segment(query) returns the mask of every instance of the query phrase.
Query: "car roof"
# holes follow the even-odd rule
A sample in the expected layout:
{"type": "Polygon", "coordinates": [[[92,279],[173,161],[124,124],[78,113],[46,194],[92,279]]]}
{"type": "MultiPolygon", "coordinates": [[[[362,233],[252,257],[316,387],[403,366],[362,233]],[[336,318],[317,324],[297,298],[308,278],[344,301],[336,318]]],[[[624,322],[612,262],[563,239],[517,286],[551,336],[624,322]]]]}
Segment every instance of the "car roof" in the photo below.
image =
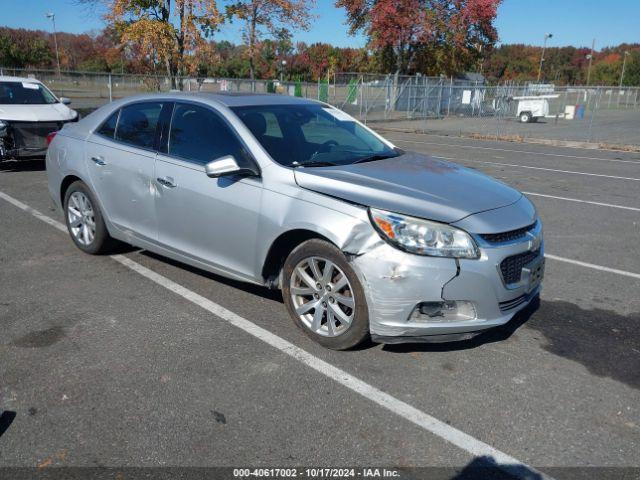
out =
{"type": "Polygon", "coordinates": [[[0,76],[0,82],[26,82],[37,83],[41,83],[40,81],[34,78],[19,77],[9,76],[0,76]]]}
{"type": "Polygon", "coordinates": [[[256,93],[234,92],[203,93],[199,92],[198,95],[218,102],[229,107],[240,106],[270,105],[279,104],[316,104],[316,101],[298,97],[272,93],[256,93]]]}
{"type": "Polygon", "coordinates": [[[314,100],[279,94],[232,92],[187,92],[173,91],[169,92],[139,94],[125,97],[104,105],[83,118],[80,122],[68,126],[81,135],[87,134],[97,127],[110,115],[119,108],[132,103],[151,101],[169,101],[192,100],[228,108],[249,106],[270,105],[317,105],[328,106],[327,104],[314,100]]]}
{"type": "Polygon", "coordinates": [[[134,101],[157,100],[184,100],[193,99],[208,102],[213,102],[228,107],[253,106],[262,105],[316,105],[320,102],[313,100],[280,94],[237,92],[187,92],[171,91],[173,92],[142,94],[123,98],[117,102],[120,104],[134,101]]]}

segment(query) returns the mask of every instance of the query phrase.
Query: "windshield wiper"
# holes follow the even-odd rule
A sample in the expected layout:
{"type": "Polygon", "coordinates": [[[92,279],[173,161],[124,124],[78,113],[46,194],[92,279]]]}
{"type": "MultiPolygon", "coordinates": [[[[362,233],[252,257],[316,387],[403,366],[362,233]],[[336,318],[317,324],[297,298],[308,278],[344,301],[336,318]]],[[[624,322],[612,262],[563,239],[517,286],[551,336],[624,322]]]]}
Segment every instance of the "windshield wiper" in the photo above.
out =
{"type": "Polygon", "coordinates": [[[359,158],[354,161],[350,163],[352,164],[363,163],[373,161],[382,160],[399,156],[396,152],[392,154],[378,154],[367,156],[360,158],[359,158]]]}
{"type": "Polygon", "coordinates": [[[338,164],[332,162],[326,161],[308,161],[310,162],[293,164],[292,166],[293,168],[304,167],[313,167],[332,166],[337,166],[338,164]]]}

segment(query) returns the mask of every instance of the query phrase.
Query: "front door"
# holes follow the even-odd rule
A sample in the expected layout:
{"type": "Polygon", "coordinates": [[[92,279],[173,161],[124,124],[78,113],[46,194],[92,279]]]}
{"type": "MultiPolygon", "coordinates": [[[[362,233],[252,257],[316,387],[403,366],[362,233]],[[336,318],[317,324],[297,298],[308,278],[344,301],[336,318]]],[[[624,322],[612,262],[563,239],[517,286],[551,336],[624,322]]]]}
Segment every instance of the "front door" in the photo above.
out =
{"type": "Polygon", "coordinates": [[[235,177],[209,178],[205,173],[204,165],[210,161],[226,155],[233,155],[239,163],[250,161],[244,147],[234,132],[218,113],[204,106],[187,103],[176,103],[167,142],[162,147],[165,152],[158,155],[156,165],[156,209],[158,217],[159,242],[169,249],[207,264],[230,275],[249,280],[256,279],[260,272],[254,272],[258,223],[262,193],[262,183],[258,177],[235,177]]]}

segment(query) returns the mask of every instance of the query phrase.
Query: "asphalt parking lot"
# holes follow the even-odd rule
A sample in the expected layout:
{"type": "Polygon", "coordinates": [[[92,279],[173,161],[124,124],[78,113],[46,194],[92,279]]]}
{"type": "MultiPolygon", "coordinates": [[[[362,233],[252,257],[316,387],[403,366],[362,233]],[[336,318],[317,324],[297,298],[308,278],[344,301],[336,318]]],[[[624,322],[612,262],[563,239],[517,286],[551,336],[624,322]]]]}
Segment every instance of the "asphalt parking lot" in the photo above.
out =
{"type": "Polygon", "coordinates": [[[640,120],[640,109],[635,108],[623,109],[610,109],[602,108],[591,112],[583,118],[570,120],[552,117],[557,112],[552,111],[551,117],[541,118],[534,123],[522,123],[514,116],[484,116],[480,117],[451,115],[444,118],[409,119],[384,122],[387,127],[394,129],[402,129],[407,131],[443,135],[488,138],[500,138],[508,141],[514,138],[525,139],[543,139],[549,141],[562,141],[598,143],[608,146],[614,145],[623,146],[640,146],[640,131],[637,127],[640,120]]]}
{"type": "Polygon", "coordinates": [[[402,148],[431,154],[486,172],[526,192],[537,207],[544,223],[548,261],[540,307],[522,312],[508,326],[456,344],[368,345],[350,352],[330,352],[313,343],[293,326],[277,293],[231,281],[137,250],[124,248],[115,258],[83,255],[57,227],[63,217],[51,208],[43,162],[0,163],[0,435],[0,467],[160,467],[165,466],[306,467],[386,466],[391,467],[448,467],[442,478],[451,478],[482,457],[518,467],[525,478],[539,478],[537,470],[557,478],[634,477],[640,472],[640,153],[576,149],[387,132],[386,136],[402,148]],[[554,467],[612,467],[608,470],[559,470],[554,467]]]}

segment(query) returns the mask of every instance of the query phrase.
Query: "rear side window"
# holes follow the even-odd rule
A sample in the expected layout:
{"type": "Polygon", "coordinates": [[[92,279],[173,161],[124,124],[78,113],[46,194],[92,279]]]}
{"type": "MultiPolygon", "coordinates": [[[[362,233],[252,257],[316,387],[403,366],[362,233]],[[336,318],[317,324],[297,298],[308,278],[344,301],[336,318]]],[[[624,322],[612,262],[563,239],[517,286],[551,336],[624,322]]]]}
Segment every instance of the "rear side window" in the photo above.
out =
{"type": "Polygon", "coordinates": [[[97,133],[108,138],[114,138],[118,117],[120,110],[118,110],[111,115],[102,125],[97,131],[97,133]]]}
{"type": "Polygon", "coordinates": [[[122,107],[115,134],[115,139],[131,145],[148,149],[152,149],[154,145],[157,124],[162,108],[162,103],[140,103],[122,107]]]}
{"type": "Polygon", "coordinates": [[[226,155],[233,155],[240,164],[247,161],[247,155],[241,143],[235,134],[219,116],[207,108],[186,104],[176,104],[173,114],[170,131],[168,151],[169,155],[176,156],[203,165],[211,161],[226,155]]]}

